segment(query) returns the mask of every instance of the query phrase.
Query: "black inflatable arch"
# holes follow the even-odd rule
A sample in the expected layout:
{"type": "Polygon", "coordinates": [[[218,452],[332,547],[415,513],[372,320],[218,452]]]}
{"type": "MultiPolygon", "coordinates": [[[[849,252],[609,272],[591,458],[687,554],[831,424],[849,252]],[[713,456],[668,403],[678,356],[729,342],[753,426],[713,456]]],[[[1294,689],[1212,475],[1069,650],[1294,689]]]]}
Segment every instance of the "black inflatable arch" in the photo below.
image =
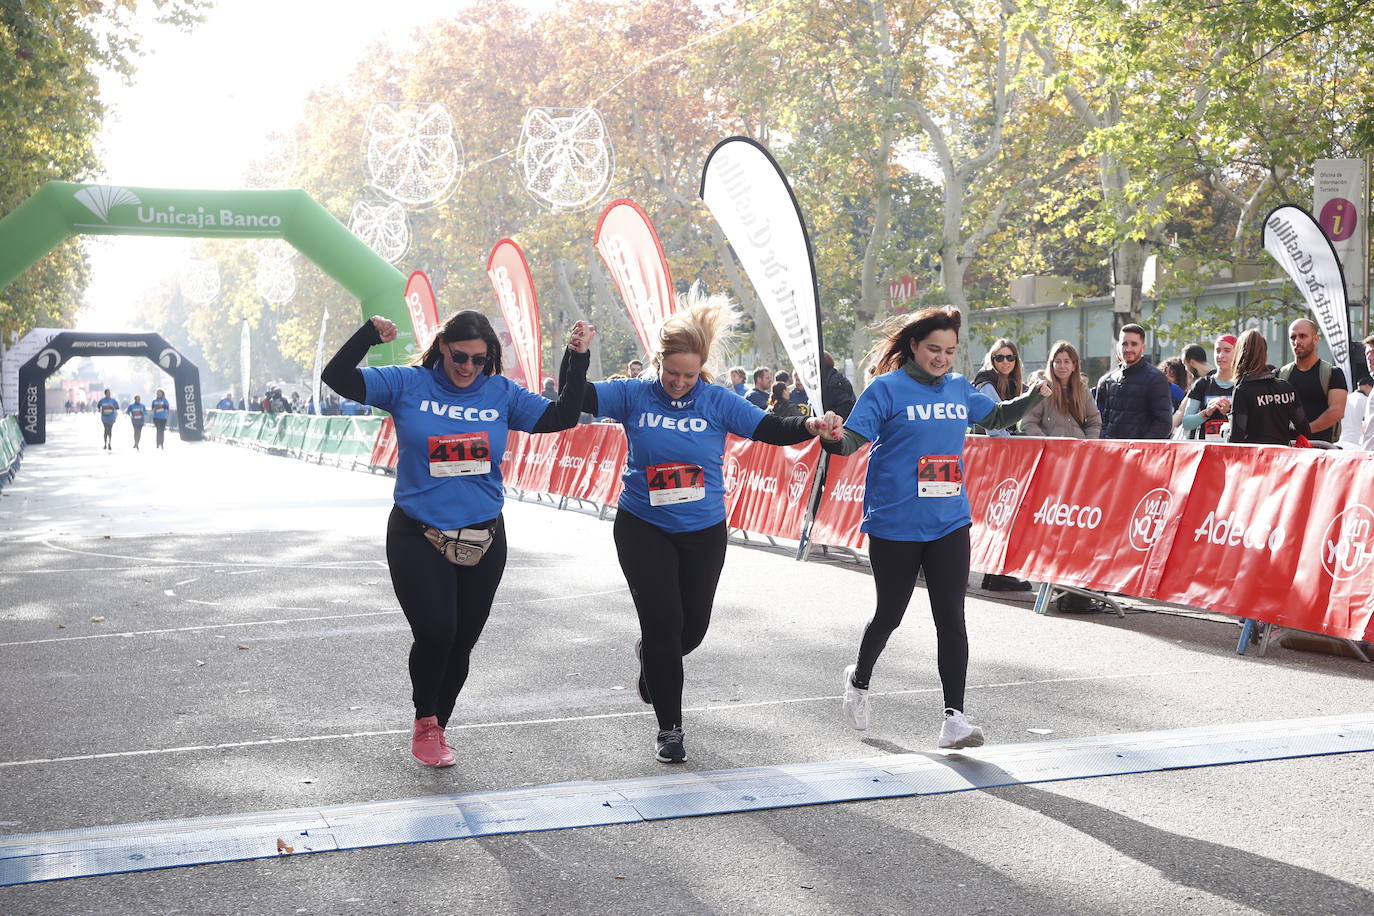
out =
{"type": "Polygon", "coordinates": [[[71,358],[105,356],[147,357],[172,376],[178,414],[180,438],[189,442],[203,439],[203,409],[198,368],[159,335],[150,333],[97,333],[68,331],[59,333],[41,350],[20,367],[18,372],[20,425],[26,444],[44,444],[46,437],[46,413],[44,407],[44,380],[71,358]]]}

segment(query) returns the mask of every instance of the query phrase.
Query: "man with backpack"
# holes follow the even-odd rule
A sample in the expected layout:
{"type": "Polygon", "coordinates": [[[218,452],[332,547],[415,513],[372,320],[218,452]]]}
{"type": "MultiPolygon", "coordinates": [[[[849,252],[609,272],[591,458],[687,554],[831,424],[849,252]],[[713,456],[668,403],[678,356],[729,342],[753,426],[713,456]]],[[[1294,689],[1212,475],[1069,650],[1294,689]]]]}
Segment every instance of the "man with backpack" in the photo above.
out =
{"type": "Polygon", "coordinates": [[[1299,318],[1289,325],[1289,339],[1296,359],[1278,370],[1277,377],[1292,385],[1305,414],[1310,420],[1311,431],[1310,439],[1334,442],[1340,438],[1340,423],[1344,415],[1349,386],[1342,369],[1318,358],[1319,329],[1311,319],[1299,318]]]}

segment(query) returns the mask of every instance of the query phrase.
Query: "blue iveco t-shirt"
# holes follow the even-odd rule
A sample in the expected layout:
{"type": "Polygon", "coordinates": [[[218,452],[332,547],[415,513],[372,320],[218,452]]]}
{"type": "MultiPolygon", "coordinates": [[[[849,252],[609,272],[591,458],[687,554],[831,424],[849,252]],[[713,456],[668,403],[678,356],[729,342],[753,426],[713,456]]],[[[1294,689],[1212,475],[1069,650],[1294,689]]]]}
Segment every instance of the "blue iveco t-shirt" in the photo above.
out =
{"type": "Polygon", "coordinates": [[[394,501],[408,517],[447,531],[493,519],[501,513],[504,502],[500,461],[505,451],[508,429],[530,431],[551,405],[547,399],[526,390],[504,376],[478,376],[469,387],[459,388],[446,379],[441,365],[433,368],[395,366],[362,368],[367,403],[392,413],[399,447],[394,501]]]}
{"type": "Polygon", "coordinates": [[[933,386],[918,383],[903,367],[873,378],[844,425],[872,442],[865,486],[863,531],[888,540],[933,541],[971,522],[971,509],[962,481],[962,453],[968,426],[987,417],[998,403],[975,389],[963,375],[949,373],[933,386]]]}
{"type": "Polygon", "coordinates": [[[143,425],[147,412],[147,406],[140,402],[129,405],[126,411],[134,425],[143,425]]]}
{"type": "Polygon", "coordinates": [[[96,407],[100,414],[103,422],[108,425],[113,425],[116,421],[119,410],[118,402],[112,397],[106,397],[101,399],[97,402],[96,407]]]}
{"type": "Polygon", "coordinates": [[[152,418],[155,420],[164,420],[168,419],[170,405],[168,399],[161,397],[157,397],[151,402],[152,418]]]}
{"type": "Polygon", "coordinates": [[[684,400],[672,400],[657,379],[640,378],[595,383],[599,414],[623,423],[629,445],[619,508],[670,533],[702,530],[725,520],[723,462],[727,434],[752,437],[765,413],[727,389],[699,380],[684,400]]]}

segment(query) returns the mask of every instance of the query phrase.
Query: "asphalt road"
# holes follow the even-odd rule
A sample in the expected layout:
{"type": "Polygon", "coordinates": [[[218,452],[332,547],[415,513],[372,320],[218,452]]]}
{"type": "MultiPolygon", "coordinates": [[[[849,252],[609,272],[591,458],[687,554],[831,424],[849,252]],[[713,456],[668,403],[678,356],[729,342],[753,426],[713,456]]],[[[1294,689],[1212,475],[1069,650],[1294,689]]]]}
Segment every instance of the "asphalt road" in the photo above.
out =
{"type": "MultiPolygon", "coordinates": [[[[508,570],[450,730],[460,764],[442,772],[418,767],[408,756],[408,630],[392,595],[382,543],[391,479],[170,437],[165,451],[101,450],[96,419],[52,421],[47,445],[29,449],[18,478],[0,496],[0,835],[654,774],[652,716],[634,694],[634,613],[612,549],[610,524],[588,513],[510,501],[506,512],[511,548],[508,570]]],[[[0,888],[0,913],[1021,913],[1374,913],[1374,871],[1368,857],[1374,755],[1355,754],[1082,780],[953,794],[368,849],[0,888]]],[[[1034,616],[1028,595],[1011,599],[974,591],[967,606],[972,650],[968,711],[1001,743],[1369,711],[1374,704],[1374,665],[1287,650],[1238,658],[1234,621],[1133,609],[1129,616],[1034,616]]],[[[873,598],[869,572],[848,561],[795,562],[784,550],[740,544],[729,551],[710,636],[686,666],[689,771],[855,758],[930,749],[938,732],[940,703],[931,624],[921,591],[875,673],[875,725],[863,736],[843,728],[837,707],[842,668],[850,662],[873,598]]]]}

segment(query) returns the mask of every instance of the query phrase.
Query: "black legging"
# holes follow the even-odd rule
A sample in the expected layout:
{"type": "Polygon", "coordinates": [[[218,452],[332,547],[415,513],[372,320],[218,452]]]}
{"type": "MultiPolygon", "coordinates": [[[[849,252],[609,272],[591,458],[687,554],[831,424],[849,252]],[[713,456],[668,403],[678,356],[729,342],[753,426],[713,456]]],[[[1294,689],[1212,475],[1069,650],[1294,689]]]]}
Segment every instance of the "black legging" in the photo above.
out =
{"type": "Polygon", "coordinates": [[[165,430],[167,422],[167,419],[155,419],[153,420],[156,430],[156,447],[163,448],[165,430]]]}
{"type": "Polygon", "coordinates": [[[411,628],[414,640],[409,657],[416,719],[436,715],[440,726],[446,725],[468,675],[470,654],[487,620],[506,563],[507,545],[503,520],[498,516],[492,545],[476,566],[464,567],[451,564],[424,537],[419,523],[394,506],[387,525],[386,552],[394,591],[411,628]]]}
{"type": "Polygon", "coordinates": [[[709,626],[714,596],[725,557],[728,531],[724,522],[694,532],[668,533],[622,509],[616,515],[613,531],[618,557],[634,601],[641,628],[643,671],[661,730],[679,727],[682,721],[683,658],[701,644],[709,626]]]}
{"type": "Polygon", "coordinates": [[[133,424],[134,442],[135,448],[138,448],[141,438],[141,434],[143,430],[143,423],[133,424]]]}
{"type": "Polygon", "coordinates": [[[113,423],[103,424],[103,447],[112,445],[112,435],[113,423]]]}
{"type": "Polygon", "coordinates": [[[895,541],[869,535],[869,554],[876,590],[876,610],[863,635],[853,680],[858,686],[867,687],[874,666],[892,634],[900,624],[912,596],[919,571],[924,570],[926,586],[936,630],[938,666],[946,707],[963,710],[968,657],[968,646],[964,614],[964,602],[970,565],[970,528],[966,526],[933,541],[895,541]]]}

